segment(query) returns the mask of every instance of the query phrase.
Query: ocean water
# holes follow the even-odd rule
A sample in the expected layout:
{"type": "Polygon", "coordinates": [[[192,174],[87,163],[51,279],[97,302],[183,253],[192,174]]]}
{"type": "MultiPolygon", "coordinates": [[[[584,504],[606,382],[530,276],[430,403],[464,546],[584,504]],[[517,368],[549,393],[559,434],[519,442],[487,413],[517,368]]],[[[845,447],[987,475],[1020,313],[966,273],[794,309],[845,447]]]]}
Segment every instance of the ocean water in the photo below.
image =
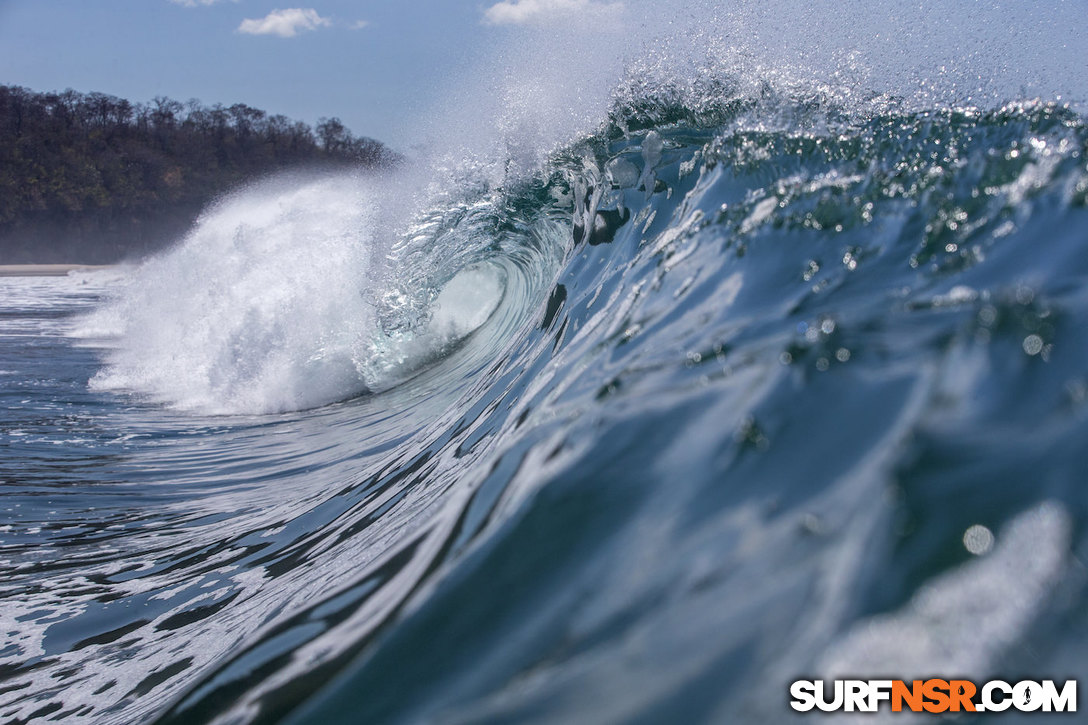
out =
{"type": "Polygon", "coordinates": [[[678,70],[644,57],[585,119],[542,115],[563,132],[544,136],[515,103],[497,135],[389,174],[295,175],[262,181],[216,203],[170,251],[134,267],[55,278],[0,278],[0,624],[0,719],[6,722],[788,723],[788,683],[798,678],[856,676],[1070,679],[1088,676],[1088,488],[1088,129],[1082,111],[1056,97],[958,100],[929,92],[914,98],[851,82],[817,84],[715,57],[678,70]]]}

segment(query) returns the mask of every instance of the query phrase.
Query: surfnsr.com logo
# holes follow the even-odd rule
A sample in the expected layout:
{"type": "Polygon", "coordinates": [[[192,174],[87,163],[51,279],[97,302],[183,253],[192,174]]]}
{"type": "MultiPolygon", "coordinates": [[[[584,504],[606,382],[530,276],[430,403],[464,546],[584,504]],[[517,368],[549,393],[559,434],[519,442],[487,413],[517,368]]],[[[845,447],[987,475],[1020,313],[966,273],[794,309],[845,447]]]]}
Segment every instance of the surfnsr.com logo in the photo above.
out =
{"type": "Polygon", "coordinates": [[[1000,680],[992,680],[980,686],[968,680],[933,679],[906,681],[898,680],[834,680],[831,684],[821,680],[797,680],[790,686],[791,706],[795,711],[806,712],[816,709],[826,712],[877,712],[883,703],[888,703],[892,712],[938,713],[953,712],[1003,712],[1011,708],[1022,712],[1077,712],[1077,682],[1069,679],[1060,686],[1052,680],[1031,681],[1025,680],[1013,684],[1000,680]]]}

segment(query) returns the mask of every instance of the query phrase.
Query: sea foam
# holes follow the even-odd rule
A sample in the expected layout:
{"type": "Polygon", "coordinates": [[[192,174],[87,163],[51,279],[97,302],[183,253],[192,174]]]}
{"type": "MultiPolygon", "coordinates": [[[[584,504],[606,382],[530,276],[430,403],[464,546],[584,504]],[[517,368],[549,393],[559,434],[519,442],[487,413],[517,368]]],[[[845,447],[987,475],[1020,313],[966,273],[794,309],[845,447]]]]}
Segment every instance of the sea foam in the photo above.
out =
{"type": "Polygon", "coordinates": [[[76,335],[105,341],[107,365],[89,381],[93,389],[136,393],[172,407],[209,413],[269,413],[309,408],[352,397],[384,384],[383,376],[397,376],[484,322],[502,292],[496,283],[471,285],[471,300],[463,304],[457,287],[443,296],[445,310],[435,314],[435,326],[390,341],[383,336],[376,309],[391,270],[384,262],[386,242],[380,237],[381,192],[375,180],[350,174],[300,179],[296,177],[267,181],[239,192],[207,210],[192,229],[174,248],[134,269],[118,297],[79,323],[76,335]]]}

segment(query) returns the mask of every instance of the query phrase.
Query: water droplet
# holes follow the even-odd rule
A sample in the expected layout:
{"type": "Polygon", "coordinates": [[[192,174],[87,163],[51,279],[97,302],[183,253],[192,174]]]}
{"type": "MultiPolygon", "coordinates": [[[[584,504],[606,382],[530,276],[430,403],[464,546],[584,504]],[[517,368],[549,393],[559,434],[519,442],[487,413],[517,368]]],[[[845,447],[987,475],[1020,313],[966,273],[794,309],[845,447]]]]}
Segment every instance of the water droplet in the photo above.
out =
{"type": "Polygon", "coordinates": [[[810,512],[805,514],[802,518],[801,525],[802,530],[807,534],[815,536],[819,536],[826,533],[826,527],[822,519],[815,514],[810,512]]]}
{"type": "Polygon", "coordinates": [[[966,549],[972,554],[978,556],[988,553],[992,548],[994,544],[994,537],[990,529],[980,524],[976,524],[968,528],[963,535],[963,543],[966,549]]]}
{"type": "Polygon", "coordinates": [[[1044,344],[1042,339],[1039,335],[1033,334],[1025,338],[1022,344],[1025,353],[1031,356],[1035,356],[1041,352],[1044,344]]]}
{"type": "Polygon", "coordinates": [[[1016,289],[1015,296],[1018,303],[1024,305],[1030,304],[1034,299],[1035,294],[1033,289],[1025,285],[1021,285],[1016,289]]]}

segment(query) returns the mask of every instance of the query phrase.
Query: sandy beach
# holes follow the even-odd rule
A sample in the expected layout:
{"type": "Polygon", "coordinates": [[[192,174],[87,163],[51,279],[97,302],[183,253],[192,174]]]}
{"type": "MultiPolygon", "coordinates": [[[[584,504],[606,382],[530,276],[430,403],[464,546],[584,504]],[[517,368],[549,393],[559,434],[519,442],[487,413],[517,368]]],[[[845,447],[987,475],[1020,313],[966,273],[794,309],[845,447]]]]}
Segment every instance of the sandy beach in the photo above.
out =
{"type": "Polygon", "coordinates": [[[51,276],[64,276],[73,271],[81,271],[107,269],[114,265],[53,264],[17,264],[15,265],[0,265],[0,277],[28,277],[51,276]]]}

